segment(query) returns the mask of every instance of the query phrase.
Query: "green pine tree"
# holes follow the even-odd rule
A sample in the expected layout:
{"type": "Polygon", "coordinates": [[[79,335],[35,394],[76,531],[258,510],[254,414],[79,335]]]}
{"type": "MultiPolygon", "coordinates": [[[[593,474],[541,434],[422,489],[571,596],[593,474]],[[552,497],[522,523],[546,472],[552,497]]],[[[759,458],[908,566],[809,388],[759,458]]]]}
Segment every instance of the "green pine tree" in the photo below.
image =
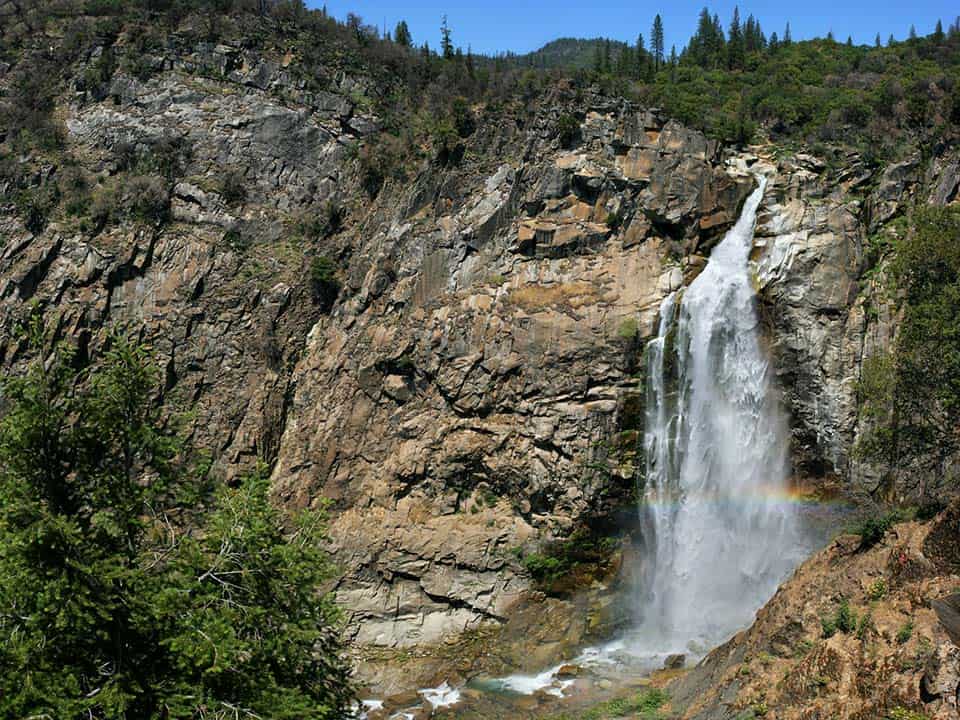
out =
{"type": "Polygon", "coordinates": [[[745,44],[739,16],[739,9],[735,6],[728,32],[727,39],[727,64],[730,69],[742,69],[744,65],[745,44]]]}
{"type": "Polygon", "coordinates": [[[413,40],[407,24],[404,20],[400,20],[396,25],[393,40],[398,44],[408,48],[413,46],[413,40]]]}
{"type": "MultiPolygon", "coordinates": [[[[204,515],[203,473],[195,474],[180,460],[191,454],[166,431],[153,399],[160,383],[157,365],[145,349],[115,336],[99,365],[83,372],[70,349],[60,345],[21,375],[2,379],[6,413],[0,423],[0,666],[0,718],[52,717],[61,720],[139,718],[147,720],[232,716],[234,711],[274,718],[340,719],[352,699],[347,668],[341,660],[333,602],[316,591],[332,572],[322,548],[323,524],[315,512],[297,517],[288,533],[286,520],[268,499],[266,478],[260,474],[214,497],[209,515],[204,515]]],[[[51,344],[36,321],[30,328],[30,345],[38,355],[51,344]]]]}
{"type": "Polygon", "coordinates": [[[444,59],[450,60],[454,58],[455,54],[451,38],[452,32],[447,23],[447,17],[445,14],[442,18],[441,29],[441,54],[444,59]]]}
{"type": "Polygon", "coordinates": [[[651,53],[655,71],[659,71],[664,61],[664,30],[662,20],[660,14],[657,14],[654,19],[651,32],[651,53]]]}

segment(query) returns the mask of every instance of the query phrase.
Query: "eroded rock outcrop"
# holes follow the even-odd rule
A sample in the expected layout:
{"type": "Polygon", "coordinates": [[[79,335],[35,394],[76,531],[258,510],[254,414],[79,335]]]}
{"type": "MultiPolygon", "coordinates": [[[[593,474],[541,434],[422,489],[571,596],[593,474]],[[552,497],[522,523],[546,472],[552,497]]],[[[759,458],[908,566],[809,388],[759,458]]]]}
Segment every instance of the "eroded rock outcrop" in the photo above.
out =
{"type": "Polygon", "coordinates": [[[800,154],[761,164],[772,174],[757,224],[754,255],[762,316],[767,327],[776,372],[791,419],[794,468],[800,477],[826,479],[845,494],[878,497],[901,489],[882,487],[880,471],[853,453],[861,429],[857,391],[865,358],[891,349],[896,329],[896,300],[884,288],[876,257],[869,257],[869,238],[891,221],[906,214],[915,202],[945,203],[956,197],[956,155],[944,149],[923,171],[918,157],[882,168],[865,167],[857,154],[849,154],[838,170],[809,155],[800,154]]]}
{"type": "Polygon", "coordinates": [[[675,708],[683,718],[702,720],[728,719],[771,712],[783,720],[829,718],[862,720],[915,713],[936,720],[956,717],[960,654],[931,606],[931,601],[950,594],[957,586],[957,506],[952,507],[933,521],[897,524],[876,547],[862,548],[859,537],[843,535],[799,569],[758,614],[755,624],[709,654],[698,666],[670,687],[675,708]]]}

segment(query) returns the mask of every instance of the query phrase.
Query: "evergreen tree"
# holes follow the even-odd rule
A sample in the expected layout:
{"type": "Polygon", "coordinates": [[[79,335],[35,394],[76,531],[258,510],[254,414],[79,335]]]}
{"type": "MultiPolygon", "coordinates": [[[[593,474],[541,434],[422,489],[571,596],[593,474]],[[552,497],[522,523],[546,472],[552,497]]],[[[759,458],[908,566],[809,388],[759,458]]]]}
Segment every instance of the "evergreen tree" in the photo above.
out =
{"type": "Polygon", "coordinates": [[[472,80],[475,80],[475,65],[472,53],[471,45],[468,45],[468,49],[465,62],[469,78],[472,80]]]}
{"type": "Polygon", "coordinates": [[[727,37],[727,64],[730,69],[741,69],[744,65],[744,54],[745,48],[738,7],[735,6],[727,37]]]}
{"type": "Polygon", "coordinates": [[[790,46],[792,43],[792,38],[790,24],[791,23],[787,22],[785,28],[784,34],[782,42],[784,46],[790,46]]]}
{"type": "Polygon", "coordinates": [[[632,73],[634,65],[631,49],[629,45],[624,45],[621,49],[620,53],[617,59],[616,68],[616,74],[620,77],[629,77],[632,73]]]}
{"type": "Polygon", "coordinates": [[[748,53],[754,52],[758,49],[755,43],[755,37],[756,33],[755,24],[755,20],[752,14],[749,14],[743,28],[744,38],[744,43],[745,51],[748,53]]]}
{"type": "MultiPolygon", "coordinates": [[[[78,370],[73,352],[62,346],[33,363],[25,375],[3,379],[5,414],[0,423],[0,664],[0,717],[191,719],[235,708],[260,717],[334,719],[343,717],[352,698],[335,625],[336,611],[330,597],[316,592],[333,572],[323,550],[319,515],[309,512],[296,519],[292,540],[285,520],[268,499],[266,476],[259,475],[217,495],[205,516],[203,484],[176,460],[189,453],[168,434],[153,399],[160,383],[157,365],[143,348],[114,336],[102,362],[88,372],[78,370]]],[[[38,323],[31,325],[31,345],[36,352],[50,345],[38,323]]]]}
{"type": "Polygon", "coordinates": [[[887,45],[888,47],[892,47],[895,43],[896,42],[894,37],[892,33],[891,33],[888,38],[887,45]]]}
{"type": "Polygon", "coordinates": [[[593,68],[596,75],[602,74],[603,70],[603,57],[600,43],[598,42],[594,48],[593,68]]]}
{"type": "Polygon", "coordinates": [[[939,43],[943,42],[945,36],[941,20],[938,18],[933,35],[934,41],[939,44],[939,43]]]}
{"type": "Polygon", "coordinates": [[[827,41],[831,43],[835,42],[834,34],[833,33],[832,29],[828,31],[827,37],[827,41]]]}
{"type": "Polygon", "coordinates": [[[718,15],[714,14],[712,20],[712,26],[711,51],[713,55],[713,67],[719,67],[723,66],[726,60],[726,40],[721,22],[718,15]]]}
{"type": "Polygon", "coordinates": [[[676,70],[678,62],[676,47],[675,43],[671,48],[669,60],[670,74],[670,82],[672,83],[676,81],[676,70]]]}
{"type": "Polygon", "coordinates": [[[853,46],[852,36],[848,34],[848,37],[846,41],[846,45],[849,47],[853,46]]]}
{"type": "Polygon", "coordinates": [[[697,30],[689,42],[687,51],[692,61],[701,67],[707,68],[712,64],[710,55],[712,50],[714,31],[713,22],[708,9],[704,7],[699,16],[697,30]]]}
{"type": "Polygon", "coordinates": [[[664,60],[664,31],[661,17],[658,13],[654,19],[651,34],[651,52],[655,71],[659,70],[664,60]]]}
{"type": "Polygon", "coordinates": [[[875,41],[875,46],[876,48],[880,48],[882,46],[880,33],[879,32],[876,34],[875,41]]]}
{"type": "Polygon", "coordinates": [[[912,23],[909,30],[909,34],[908,36],[909,40],[916,40],[917,38],[917,34],[915,26],[912,23]]]}
{"type": "Polygon", "coordinates": [[[775,52],[779,44],[779,39],[777,34],[775,31],[771,34],[768,45],[768,49],[772,52],[775,52]]]}
{"type": "Polygon", "coordinates": [[[441,28],[441,53],[443,58],[449,60],[454,58],[455,54],[453,45],[451,39],[452,33],[447,22],[447,16],[443,14],[441,28]]]}
{"type": "Polygon", "coordinates": [[[603,72],[607,73],[611,72],[612,66],[612,59],[611,42],[609,39],[605,39],[603,45],[603,56],[602,60],[603,64],[603,72]]]}
{"type": "Polygon", "coordinates": [[[711,16],[707,8],[703,8],[699,16],[697,31],[691,39],[684,53],[684,57],[689,57],[692,62],[706,69],[715,68],[726,64],[724,33],[717,15],[711,16]]]}
{"type": "Polygon", "coordinates": [[[645,79],[647,75],[648,55],[642,33],[639,33],[637,38],[634,55],[635,67],[635,78],[639,80],[645,79]]]}
{"type": "Polygon", "coordinates": [[[413,43],[412,37],[407,24],[404,20],[400,20],[396,25],[393,38],[395,43],[408,48],[412,47],[413,43]]]}

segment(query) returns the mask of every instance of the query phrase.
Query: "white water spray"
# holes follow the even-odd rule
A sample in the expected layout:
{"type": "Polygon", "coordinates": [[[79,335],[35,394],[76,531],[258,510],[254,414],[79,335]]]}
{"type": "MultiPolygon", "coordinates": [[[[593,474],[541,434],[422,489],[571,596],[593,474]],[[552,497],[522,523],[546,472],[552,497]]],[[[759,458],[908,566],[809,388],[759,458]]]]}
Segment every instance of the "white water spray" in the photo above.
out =
{"type": "Polygon", "coordinates": [[[672,295],[663,302],[658,337],[648,345],[647,372],[646,487],[644,511],[645,536],[652,554],[644,585],[638,640],[649,651],[702,653],[744,627],[809,550],[800,530],[800,517],[788,500],[788,428],[771,386],[771,370],[760,343],[757,310],[747,268],[755,221],[767,180],[760,178],[758,188],[748,197],[739,219],[713,252],[705,269],[680,296],[672,295]]]}

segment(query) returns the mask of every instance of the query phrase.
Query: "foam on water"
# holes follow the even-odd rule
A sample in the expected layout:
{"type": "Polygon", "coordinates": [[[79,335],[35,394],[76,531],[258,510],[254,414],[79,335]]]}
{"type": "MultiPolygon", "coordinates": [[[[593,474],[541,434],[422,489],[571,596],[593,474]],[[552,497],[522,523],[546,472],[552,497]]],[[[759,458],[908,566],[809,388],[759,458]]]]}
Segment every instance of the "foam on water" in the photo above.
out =
{"type": "Polygon", "coordinates": [[[456,704],[460,699],[460,690],[451,686],[446,680],[441,685],[435,688],[422,689],[417,692],[435,709],[456,704]]]}
{"type": "Polygon", "coordinates": [[[748,267],[757,210],[767,181],[763,177],[746,202],[739,220],[713,251],[708,265],[682,293],[669,296],[662,304],[658,337],[648,345],[646,433],[646,489],[641,507],[647,565],[642,574],[635,648],[638,652],[700,654],[722,642],[751,621],[755,613],[810,550],[788,487],[788,426],[772,384],[772,371],[761,343],[758,315],[748,267]]]}

